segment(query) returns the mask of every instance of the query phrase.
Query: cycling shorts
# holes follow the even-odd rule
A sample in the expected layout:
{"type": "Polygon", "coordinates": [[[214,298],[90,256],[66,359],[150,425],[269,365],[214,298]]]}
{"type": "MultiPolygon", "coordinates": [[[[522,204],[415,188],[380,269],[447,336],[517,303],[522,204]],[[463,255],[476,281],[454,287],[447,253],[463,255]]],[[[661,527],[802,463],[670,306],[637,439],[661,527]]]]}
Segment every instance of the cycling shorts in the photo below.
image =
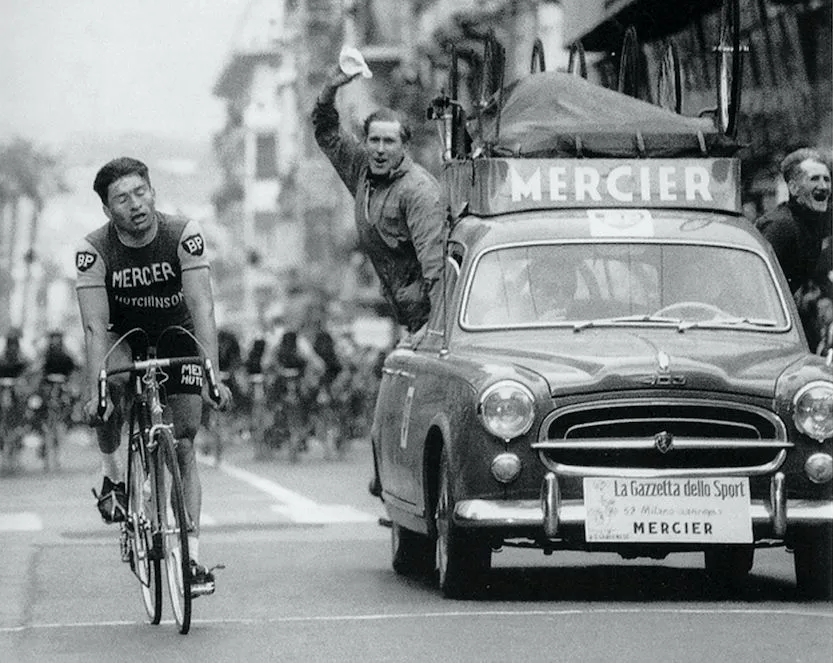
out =
{"type": "MultiPolygon", "coordinates": [[[[163,395],[184,394],[201,395],[204,382],[204,371],[201,363],[190,363],[174,367],[160,369],[164,375],[160,379],[163,395]]],[[[159,337],[155,355],[159,358],[165,358],[200,355],[197,345],[191,337],[181,332],[171,331],[159,337]]],[[[129,340],[134,360],[148,358],[148,347],[138,336],[129,340]]]]}

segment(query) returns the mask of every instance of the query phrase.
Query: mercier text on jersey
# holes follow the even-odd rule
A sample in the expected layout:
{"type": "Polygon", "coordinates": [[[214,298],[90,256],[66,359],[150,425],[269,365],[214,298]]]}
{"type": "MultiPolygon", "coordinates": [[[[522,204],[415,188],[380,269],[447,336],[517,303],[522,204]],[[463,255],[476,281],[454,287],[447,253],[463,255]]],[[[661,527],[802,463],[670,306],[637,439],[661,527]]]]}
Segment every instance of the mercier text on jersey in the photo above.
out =
{"type": "Polygon", "coordinates": [[[112,223],[107,223],[85,237],[76,253],[76,288],[95,287],[106,287],[110,312],[110,330],[120,334],[136,327],[144,329],[153,339],[169,325],[181,325],[188,329],[192,329],[192,321],[182,292],[182,273],[190,269],[208,268],[204,239],[196,221],[155,212],[159,221],[157,234],[149,243],[139,247],[127,246],[121,242],[112,223]]]}

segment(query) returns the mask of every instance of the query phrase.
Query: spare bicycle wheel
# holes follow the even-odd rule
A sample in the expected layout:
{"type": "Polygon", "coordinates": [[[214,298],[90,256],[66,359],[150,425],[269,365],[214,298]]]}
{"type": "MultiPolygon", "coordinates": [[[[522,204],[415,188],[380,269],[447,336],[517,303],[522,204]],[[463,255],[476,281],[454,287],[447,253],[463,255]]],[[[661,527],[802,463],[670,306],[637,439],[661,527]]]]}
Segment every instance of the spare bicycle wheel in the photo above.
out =
{"type": "Polygon", "coordinates": [[[568,67],[567,70],[570,74],[579,76],[587,80],[588,74],[585,51],[581,41],[577,41],[570,46],[569,53],[568,67]]]}
{"type": "Polygon", "coordinates": [[[717,125],[722,134],[732,137],[736,135],[741,93],[742,51],[740,41],[740,15],[739,0],[723,0],[720,19],[720,35],[717,50],[717,125]]]}
{"type": "Polygon", "coordinates": [[[676,47],[674,41],[668,41],[665,45],[659,67],[656,104],[661,107],[679,114],[682,112],[682,83],[681,66],[676,47]]]}
{"type": "Polygon", "coordinates": [[[629,26],[626,31],[624,37],[619,61],[618,92],[637,98],[639,97],[640,88],[639,69],[639,45],[636,30],[633,26],[629,26]]]}
{"type": "Polygon", "coordinates": [[[532,50],[530,66],[530,73],[534,74],[535,73],[545,72],[546,68],[545,57],[543,44],[540,38],[536,38],[532,50]]]}

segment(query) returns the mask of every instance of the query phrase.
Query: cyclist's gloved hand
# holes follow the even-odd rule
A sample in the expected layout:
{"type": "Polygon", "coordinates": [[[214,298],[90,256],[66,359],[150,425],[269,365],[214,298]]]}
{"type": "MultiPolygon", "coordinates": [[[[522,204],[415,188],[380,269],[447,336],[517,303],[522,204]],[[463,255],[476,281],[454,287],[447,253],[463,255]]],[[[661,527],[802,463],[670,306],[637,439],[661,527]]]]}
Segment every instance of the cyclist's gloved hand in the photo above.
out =
{"type": "Polygon", "coordinates": [[[98,398],[89,399],[84,406],[84,411],[86,422],[91,426],[95,427],[100,425],[107,421],[113,413],[114,407],[112,400],[108,396],[106,409],[103,416],[99,416],[98,411],[98,398]]]}

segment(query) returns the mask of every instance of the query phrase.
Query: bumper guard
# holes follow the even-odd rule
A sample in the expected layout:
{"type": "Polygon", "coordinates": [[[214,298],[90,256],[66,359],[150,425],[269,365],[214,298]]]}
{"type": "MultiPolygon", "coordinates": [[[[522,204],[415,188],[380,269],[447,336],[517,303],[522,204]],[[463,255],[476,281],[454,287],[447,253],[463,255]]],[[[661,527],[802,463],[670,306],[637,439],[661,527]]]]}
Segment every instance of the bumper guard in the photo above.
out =
{"type": "MultiPolygon", "coordinates": [[[[562,500],[556,474],[549,471],[544,479],[540,499],[518,500],[462,500],[455,505],[454,522],[462,527],[473,528],[517,528],[542,527],[547,538],[556,540],[562,527],[585,525],[586,511],[582,500],[562,500]]],[[[750,501],[752,525],[771,526],[774,538],[783,538],[789,526],[818,526],[833,523],[833,500],[816,501],[795,499],[787,499],[784,485],[785,475],[777,471],[771,478],[769,500],[760,499],[750,501]]]]}

